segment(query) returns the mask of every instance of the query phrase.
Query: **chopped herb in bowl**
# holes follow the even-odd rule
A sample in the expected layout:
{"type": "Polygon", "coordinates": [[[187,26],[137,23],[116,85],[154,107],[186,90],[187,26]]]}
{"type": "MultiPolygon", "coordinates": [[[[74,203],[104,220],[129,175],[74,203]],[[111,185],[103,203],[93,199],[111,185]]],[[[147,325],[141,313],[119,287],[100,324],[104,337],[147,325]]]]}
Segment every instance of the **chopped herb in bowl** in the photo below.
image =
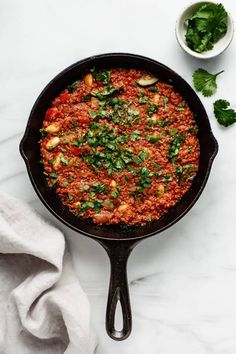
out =
{"type": "Polygon", "coordinates": [[[228,15],[224,8],[223,4],[206,3],[201,6],[187,21],[187,29],[185,37],[188,47],[193,50],[199,53],[212,49],[215,43],[225,35],[227,31],[227,21],[228,15]]]}
{"type": "Polygon", "coordinates": [[[215,57],[227,49],[232,40],[234,33],[234,26],[232,18],[230,14],[221,3],[205,2],[200,1],[192,4],[189,6],[182,12],[177,20],[175,29],[177,41],[182,48],[184,50],[189,54],[200,59],[207,59],[215,57]]]}

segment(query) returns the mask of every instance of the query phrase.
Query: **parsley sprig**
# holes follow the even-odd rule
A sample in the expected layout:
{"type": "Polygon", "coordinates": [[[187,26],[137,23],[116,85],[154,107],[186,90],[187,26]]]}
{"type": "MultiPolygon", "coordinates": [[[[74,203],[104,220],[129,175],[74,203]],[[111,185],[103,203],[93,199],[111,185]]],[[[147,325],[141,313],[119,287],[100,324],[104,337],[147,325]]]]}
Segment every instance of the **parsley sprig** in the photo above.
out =
{"type": "Polygon", "coordinates": [[[214,113],[219,123],[220,124],[226,127],[231,125],[236,122],[236,113],[234,109],[230,108],[229,109],[230,104],[228,101],[221,99],[220,99],[214,102],[214,113]]]}
{"type": "Polygon", "coordinates": [[[210,96],[211,96],[216,92],[217,86],[216,80],[217,76],[224,72],[224,70],[221,71],[215,74],[212,74],[203,69],[199,68],[198,70],[194,71],[193,76],[193,80],[194,86],[196,90],[202,92],[202,93],[205,97],[210,96]]]}

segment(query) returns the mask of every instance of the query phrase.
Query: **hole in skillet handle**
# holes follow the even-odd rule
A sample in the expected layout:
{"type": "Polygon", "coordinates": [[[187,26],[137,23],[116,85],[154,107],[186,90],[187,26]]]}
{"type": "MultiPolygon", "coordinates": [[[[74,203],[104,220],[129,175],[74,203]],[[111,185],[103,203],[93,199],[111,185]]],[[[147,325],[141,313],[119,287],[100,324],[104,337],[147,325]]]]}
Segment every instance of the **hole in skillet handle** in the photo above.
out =
{"type": "Polygon", "coordinates": [[[109,287],[107,304],[106,317],[106,330],[108,335],[114,340],[120,341],[128,338],[131,332],[132,326],[132,319],[130,301],[127,277],[127,264],[128,258],[131,252],[134,247],[138,242],[137,240],[129,240],[125,241],[113,240],[101,240],[97,241],[103,246],[109,256],[111,269],[110,274],[110,283],[109,287]],[[123,325],[121,330],[117,330],[115,327],[117,311],[121,307],[123,325]]]}
{"type": "Polygon", "coordinates": [[[126,290],[120,288],[113,285],[109,292],[107,308],[106,323],[106,329],[108,334],[112,339],[117,340],[124,340],[130,335],[132,327],[132,321],[130,303],[129,297],[126,290]],[[118,312],[121,308],[122,322],[122,327],[120,330],[116,329],[115,325],[117,321],[116,320],[117,316],[119,315],[118,312]]]}

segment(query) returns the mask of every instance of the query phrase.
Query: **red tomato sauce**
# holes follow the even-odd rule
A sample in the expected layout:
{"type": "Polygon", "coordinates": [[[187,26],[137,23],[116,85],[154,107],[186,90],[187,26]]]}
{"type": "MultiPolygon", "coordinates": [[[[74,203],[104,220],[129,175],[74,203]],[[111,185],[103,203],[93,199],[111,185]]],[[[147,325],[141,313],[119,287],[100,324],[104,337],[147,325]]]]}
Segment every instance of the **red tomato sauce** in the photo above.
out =
{"type": "Polygon", "coordinates": [[[140,225],[158,219],[181,199],[190,187],[198,169],[200,150],[196,124],[193,114],[181,95],[168,83],[163,82],[145,72],[132,69],[112,69],[108,71],[93,71],[80,80],[67,87],[52,103],[51,107],[46,112],[41,131],[42,135],[40,142],[41,153],[45,172],[49,186],[55,189],[63,204],[69,207],[71,212],[83,218],[91,218],[97,224],[112,224],[123,223],[133,225],[140,225]]]}

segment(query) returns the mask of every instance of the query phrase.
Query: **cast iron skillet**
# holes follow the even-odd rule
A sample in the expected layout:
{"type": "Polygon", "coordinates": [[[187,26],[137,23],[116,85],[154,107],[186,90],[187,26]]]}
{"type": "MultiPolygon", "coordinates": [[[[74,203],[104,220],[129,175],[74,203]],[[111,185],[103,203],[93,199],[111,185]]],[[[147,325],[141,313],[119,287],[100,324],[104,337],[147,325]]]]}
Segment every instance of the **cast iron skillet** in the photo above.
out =
{"type": "Polygon", "coordinates": [[[208,178],[213,160],[218,150],[218,145],[212,133],[206,112],[199,98],[187,82],[176,73],[161,63],[142,56],[123,53],[110,53],[91,57],[80,61],[65,69],[48,84],[37,99],[30,114],[25,133],[20,144],[20,151],[26,165],[30,179],[37,194],[48,210],[62,222],[74,230],[98,241],[106,251],[109,257],[111,266],[111,273],[106,315],[106,329],[109,336],[116,340],[122,340],[128,337],[131,331],[131,313],[126,268],[128,258],[134,246],[143,239],[161,232],[180,220],[191,208],[197,200],[204,188],[208,178]],[[39,164],[40,156],[39,141],[42,124],[46,110],[50,107],[51,101],[68,85],[72,83],[89,71],[94,65],[96,69],[117,67],[134,68],[147,70],[162,80],[172,83],[176,90],[181,93],[195,115],[199,131],[198,135],[200,143],[200,161],[199,170],[189,190],[178,203],[157,221],[151,222],[143,226],[127,226],[123,225],[109,226],[98,226],[91,222],[80,219],[71,213],[67,207],[63,205],[53,189],[48,187],[43,171],[43,166],[39,164]],[[123,330],[115,330],[115,314],[118,301],[120,301],[123,319],[123,330]]]}

